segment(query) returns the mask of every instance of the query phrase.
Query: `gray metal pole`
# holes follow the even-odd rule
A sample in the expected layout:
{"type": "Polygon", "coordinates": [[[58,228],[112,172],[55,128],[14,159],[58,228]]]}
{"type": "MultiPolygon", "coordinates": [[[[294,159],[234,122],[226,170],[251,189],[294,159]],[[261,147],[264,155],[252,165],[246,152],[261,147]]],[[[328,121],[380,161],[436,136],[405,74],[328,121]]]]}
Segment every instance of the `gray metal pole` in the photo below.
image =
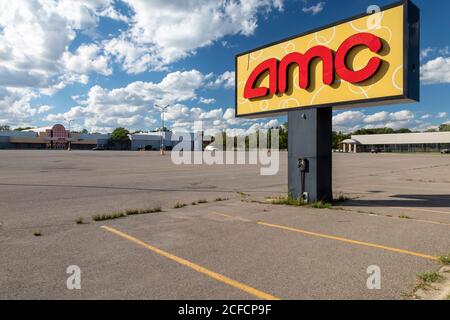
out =
{"type": "Polygon", "coordinates": [[[161,129],[162,130],[161,139],[161,151],[163,155],[165,151],[164,148],[164,113],[166,112],[166,108],[164,108],[163,111],[162,121],[163,123],[162,122],[163,125],[161,129]]]}
{"type": "Polygon", "coordinates": [[[71,122],[75,121],[71,119],[65,121],[69,122],[68,123],[68,130],[69,128],[68,133],[68,151],[71,151],[71,122]]]}
{"type": "Polygon", "coordinates": [[[68,149],[70,152],[71,148],[71,120],[69,120],[69,142],[68,149]]]}
{"type": "Polygon", "coordinates": [[[288,186],[290,195],[295,198],[304,197],[308,199],[308,202],[323,201],[331,201],[333,197],[332,190],[332,108],[320,108],[298,111],[288,111],[288,145],[289,149],[288,154],[288,186]],[[299,165],[307,163],[305,168],[299,168],[299,165]]]}
{"type": "Polygon", "coordinates": [[[167,105],[163,107],[162,107],[157,104],[153,105],[160,110],[161,110],[162,114],[162,119],[161,117],[162,122],[162,126],[160,129],[160,152],[163,156],[165,153],[163,132],[164,128],[164,118],[166,109],[171,105],[167,105]]]}

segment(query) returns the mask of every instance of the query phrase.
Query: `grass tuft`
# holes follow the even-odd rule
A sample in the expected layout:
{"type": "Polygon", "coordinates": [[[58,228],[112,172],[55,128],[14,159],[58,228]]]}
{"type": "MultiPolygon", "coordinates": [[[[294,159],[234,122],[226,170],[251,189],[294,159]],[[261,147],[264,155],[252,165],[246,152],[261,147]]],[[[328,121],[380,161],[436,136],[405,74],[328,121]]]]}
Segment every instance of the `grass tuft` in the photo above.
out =
{"type": "Polygon", "coordinates": [[[223,201],[225,201],[229,199],[227,198],[217,197],[214,201],[218,202],[223,201]]]}
{"type": "MultiPolygon", "coordinates": [[[[102,221],[115,219],[127,217],[128,216],[146,214],[160,212],[162,212],[162,208],[158,204],[158,206],[146,208],[144,209],[127,209],[123,211],[120,211],[109,214],[101,214],[93,215],[92,218],[95,221],[102,221]]],[[[79,219],[83,220],[80,218],[75,221],[78,223],[79,219]]]]}
{"type": "Polygon", "coordinates": [[[294,198],[290,195],[286,197],[280,197],[271,201],[271,204],[276,205],[280,205],[299,206],[304,206],[305,204],[305,202],[300,198],[294,198]]]}
{"type": "Polygon", "coordinates": [[[75,220],[76,224],[85,224],[85,222],[83,218],[84,217],[80,217],[75,220]]]}
{"type": "Polygon", "coordinates": [[[239,192],[241,191],[237,192],[237,194],[241,197],[245,197],[249,196],[249,195],[243,192],[239,192]]]}
{"type": "MultiPolygon", "coordinates": [[[[302,198],[295,198],[290,195],[286,197],[279,197],[275,199],[271,200],[271,204],[276,205],[280,205],[297,206],[299,206],[297,207],[309,205],[308,204],[304,202],[302,198]]],[[[317,201],[311,204],[312,209],[313,208],[324,209],[328,209],[332,207],[332,204],[328,202],[321,201],[317,201]]]]}
{"type": "Polygon", "coordinates": [[[123,212],[127,215],[136,215],[140,214],[141,210],[137,209],[128,209],[123,212]]]}
{"type": "Polygon", "coordinates": [[[444,265],[450,265],[450,252],[449,254],[442,256],[438,257],[439,262],[444,265]]]}
{"type": "Polygon", "coordinates": [[[204,199],[201,199],[196,202],[199,204],[209,203],[208,202],[208,200],[204,199]]]}
{"type": "Polygon", "coordinates": [[[402,219],[412,219],[412,218],[406,215],[400,215],[399,218],[402,219]]]}
{"type": "Polygon", "coordinates": [[[127,216],[128,215],[124,212],[114,212],[116,213],[108,214],[101,214],[93,215],[92,218],[95,221],[102,221],[116,219],[123,218],[127,216]]]}
{"type": "Polygon", "coordinates": [[[162,212],[162,207],[159,205],[157,205],[157,206],[139,210],[139,214],[146,214],[153,213],[162,212]]]}
{"type": "Polygon", "coordinates": [[[317,202],[312,203],[311,207],[313,208],[322,209],[328,209],[332,207],[332,204],[328,202],[319,201],[315,201],[317,202]]]}
{"type": "Polygon", "coordinates": [[[177,202],[174,206],[173,208],[177,209],[178,208],[182,208],[187,206],[187,204],[183,203],[177,202]]]}
{"type": "Polygon", "coordinates": [[[410,298],[414,298],[414,294],[409,292],[403,291],[401,293],[400,291],[400,295],[401,297],[410,298]]]}
{"type": "Polygon", "coordinates": [[[35,231],[34,230],[33,235],[37,237],[42,236],[42,235],[41,231],[35,231]]]}
{"type": "Polygon", "coordinates": [[[443,280],[443,276],[437,272],[423,272],[418,274],[418,278],[422,281],[421,282],[426,284],[439,282],[443,280]]]}

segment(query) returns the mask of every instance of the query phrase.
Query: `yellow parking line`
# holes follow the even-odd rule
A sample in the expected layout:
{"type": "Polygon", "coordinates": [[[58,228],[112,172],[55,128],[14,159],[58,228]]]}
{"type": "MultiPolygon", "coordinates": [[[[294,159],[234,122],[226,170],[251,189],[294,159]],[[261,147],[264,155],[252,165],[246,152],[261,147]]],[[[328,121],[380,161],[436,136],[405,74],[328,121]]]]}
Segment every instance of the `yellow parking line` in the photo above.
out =
{"type": "Polygon", "coordinates": [[[241,290],[250,294],[258,298],[268,300],[279,300],[279,298],[266,293],[244,284],[220,274],[205,268],[199,265],[160,249],[150,245],[134,237],[120,231],[116,229],[106,226],[102,226],[101,228],[119,236],[145,248],[151,251],[167,258],[187,267],[221,282],[241,290]]]}
{"type": "Polygon", "coordinates": [[[427,209],[411,207],[391,207],[389,208],[396,209],[402,209],[412,211],[420,211],[436,213],[449,214],[450,214],[450,212],[448,211],[443,211],[427,209]]]}
{"type": "MultiPolygon", "coordinates": [[[[300,233],[307,235],[323,238],[329,239],[352,244],[359,245],[381,249],[388,251],[410,255],[427,259],[437,261],[438,257],[416,252],[395,248],[376,244],[362,241],[354,240],[346,238],[330,235],[318,233],[291,227],[274,224],[269,223],[261,221],[257,221],[256,224],[268,227],[274,228],[300,233]]],[[[242,219],[244,218],[237,217],[216,212],[209,212],[214,214],[218,214],[229,217],[238,219],[242,219]]],[[[249,219],[247,222],[251,222],[249,219]]]]}
{"type": "MultiPolygon", "coordinates": [[[[395,216],[386,215],[382,212],[375,212],[375,214],[379,217],[391,219],[395,219],[399,220],[417,222],[431,224],[447,226],[450,226],[450,223],[443,222],[439,221],[420,219],[414,218],[409,219],[405,219],[395,216]]],[[[373,215],[373,212],[364,211],[358,210],[354,210],[350,209],[347,207],[336,207],[339,209],[343,209],[347,212],[362,214],[373,215]]],[[[389,207],[392,208],[394,207],[389,207]]]]}
{"type": "Polygon", "coordinates": [[[438,260],[438,257],[406,250],[389,247],[372,243],[354,240],[346,238],[317,233],[285,226],[273,224],[262,222],[257,222],[257,224],[262,225],[269,227],[281,229],[318,237],[344,242],[348,243],[376,248],[394,252],[406,254],[427,259],[432,260],[438,260]]]}
{"type": "Polygon", "coordinates": [[[343,192],[359,194],[372,194],[371,192],[365,191],[358,191],[346,189],[336,188],[336,191],[339,192],[343,192]]]}
{"type": "MultiPolygon", "coordinates": [[[[441,222],[437,221],[428,220],[416,219],[414,218],[409,220],[414,221],[415,221],[423,223],[433,224],[437,225],[450,226],[450,223],[441,222]]],[[[400,217],[399,219],[401,219],[400,217]]]]}
{"type": "Polygon", "coordinates": [[[213,211],[210,212],[210,213],[221,216],[234,219],[244,222],[251,222],[253,221],[243,218],[242,218],[238,216],[233,216],[222,213],[217,212],[213,211]]]}

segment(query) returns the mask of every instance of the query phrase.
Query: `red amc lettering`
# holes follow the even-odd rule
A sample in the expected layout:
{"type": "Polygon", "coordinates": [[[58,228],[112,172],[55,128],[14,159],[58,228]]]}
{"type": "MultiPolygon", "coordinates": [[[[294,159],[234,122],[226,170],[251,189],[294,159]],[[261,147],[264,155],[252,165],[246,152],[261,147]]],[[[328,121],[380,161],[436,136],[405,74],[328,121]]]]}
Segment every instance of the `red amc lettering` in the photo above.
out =
{"type": "Polygon", "coordinates": [[[282,60],[279,66],[278,81],[278,93],[285,93],[287,89],[287,75],[289,67],[294,63],[299,66],[299,87],[306,90],[309,86],[309,76],[310,62],[315,58],[320,58],[323,62],[323,82],[326,84],[331,85],[334,81],[333,59],[334,59],[332,50],[324,46],[317,46],[310,49],[303,55],[296,52],[286,55],[282,60]]]}
{"type": "Polygon", "coordinates": [[[250,75],[246,83],[244,90],[244,98],[249,99],[260,98],[272,94],[285,93],[288,88],[288,71],[290,66],[296,64],[299,68],[299,87],[306,90],[310,85],[310,65],[311,61],[317,58],[321,59],[323,66],[323,84],[332,85],[335,79],[335,73],[344,80],[351,83],[359,83],[372,77],[380,68],[382,61],[379,57],[372,57],[363,69],[356,71],[349,69],[346,63],[347,57],[350,51],[359,46],[365,46],[375,53],[379,53],[382,48],[382,43],[380,38],[370,33],[359,33],[349,37],[343,42],[337,51],[335,56],[332,50],[324,46],[315,46],[303,54],[296,52],[291,53],[285,56],[280,62],[274,58],[268,59],[257,66],[250,75]],[[269,88],[263,87],[255,87],[255,84],[260,76],[267,71],[269,72],[269,88]]]}
{"type": "Polygon", "coordinates": [[[250,99],[267,96],[268,92],[272,94],[276,94],[277,90],[277,78],[278,60],[274,58],[265,61],[258,65],[253,71],[247,81],[244,92],[244,99],[250,99]],[[269,88],[263,87],[254,87],[256,81],[267,69],[269,72],[269,88]]]}
{"type": "Polygon", "coordinates": [[[358,71],[353,71],[348,68],[346,64],[346,59],[349,52],[354,48],[361,45],[367,46],[372,52],[377,53],[381,51],[382,47],[382,43],[379,37],[369,33],[359,33],[350,37],[341,44],[336,54],[336,73],[344,80],[351,83],[358,83],[366,80],[372,77],[378,70],[381,64],[381,59],[377,57],[372,57],[364,68],[358,71]]]}

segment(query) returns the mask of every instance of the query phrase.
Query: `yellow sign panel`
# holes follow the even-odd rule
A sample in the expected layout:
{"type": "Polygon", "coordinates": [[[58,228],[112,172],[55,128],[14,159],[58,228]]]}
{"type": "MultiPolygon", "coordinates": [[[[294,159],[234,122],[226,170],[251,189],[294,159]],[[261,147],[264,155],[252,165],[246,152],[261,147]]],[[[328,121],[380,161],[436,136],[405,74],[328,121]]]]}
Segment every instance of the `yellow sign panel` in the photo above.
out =
{"type": "Polygon", "coordinates": [[[381,104],[419,100],[419,11],[410,1],[405,1],[383,9],[377,13],[361,16],[309,33],[285,40],[236,56],[236,116],[263,116],[301,108],[330,106],[344,108],[352,106],[357,107],[372,106],[381,104]]]}

